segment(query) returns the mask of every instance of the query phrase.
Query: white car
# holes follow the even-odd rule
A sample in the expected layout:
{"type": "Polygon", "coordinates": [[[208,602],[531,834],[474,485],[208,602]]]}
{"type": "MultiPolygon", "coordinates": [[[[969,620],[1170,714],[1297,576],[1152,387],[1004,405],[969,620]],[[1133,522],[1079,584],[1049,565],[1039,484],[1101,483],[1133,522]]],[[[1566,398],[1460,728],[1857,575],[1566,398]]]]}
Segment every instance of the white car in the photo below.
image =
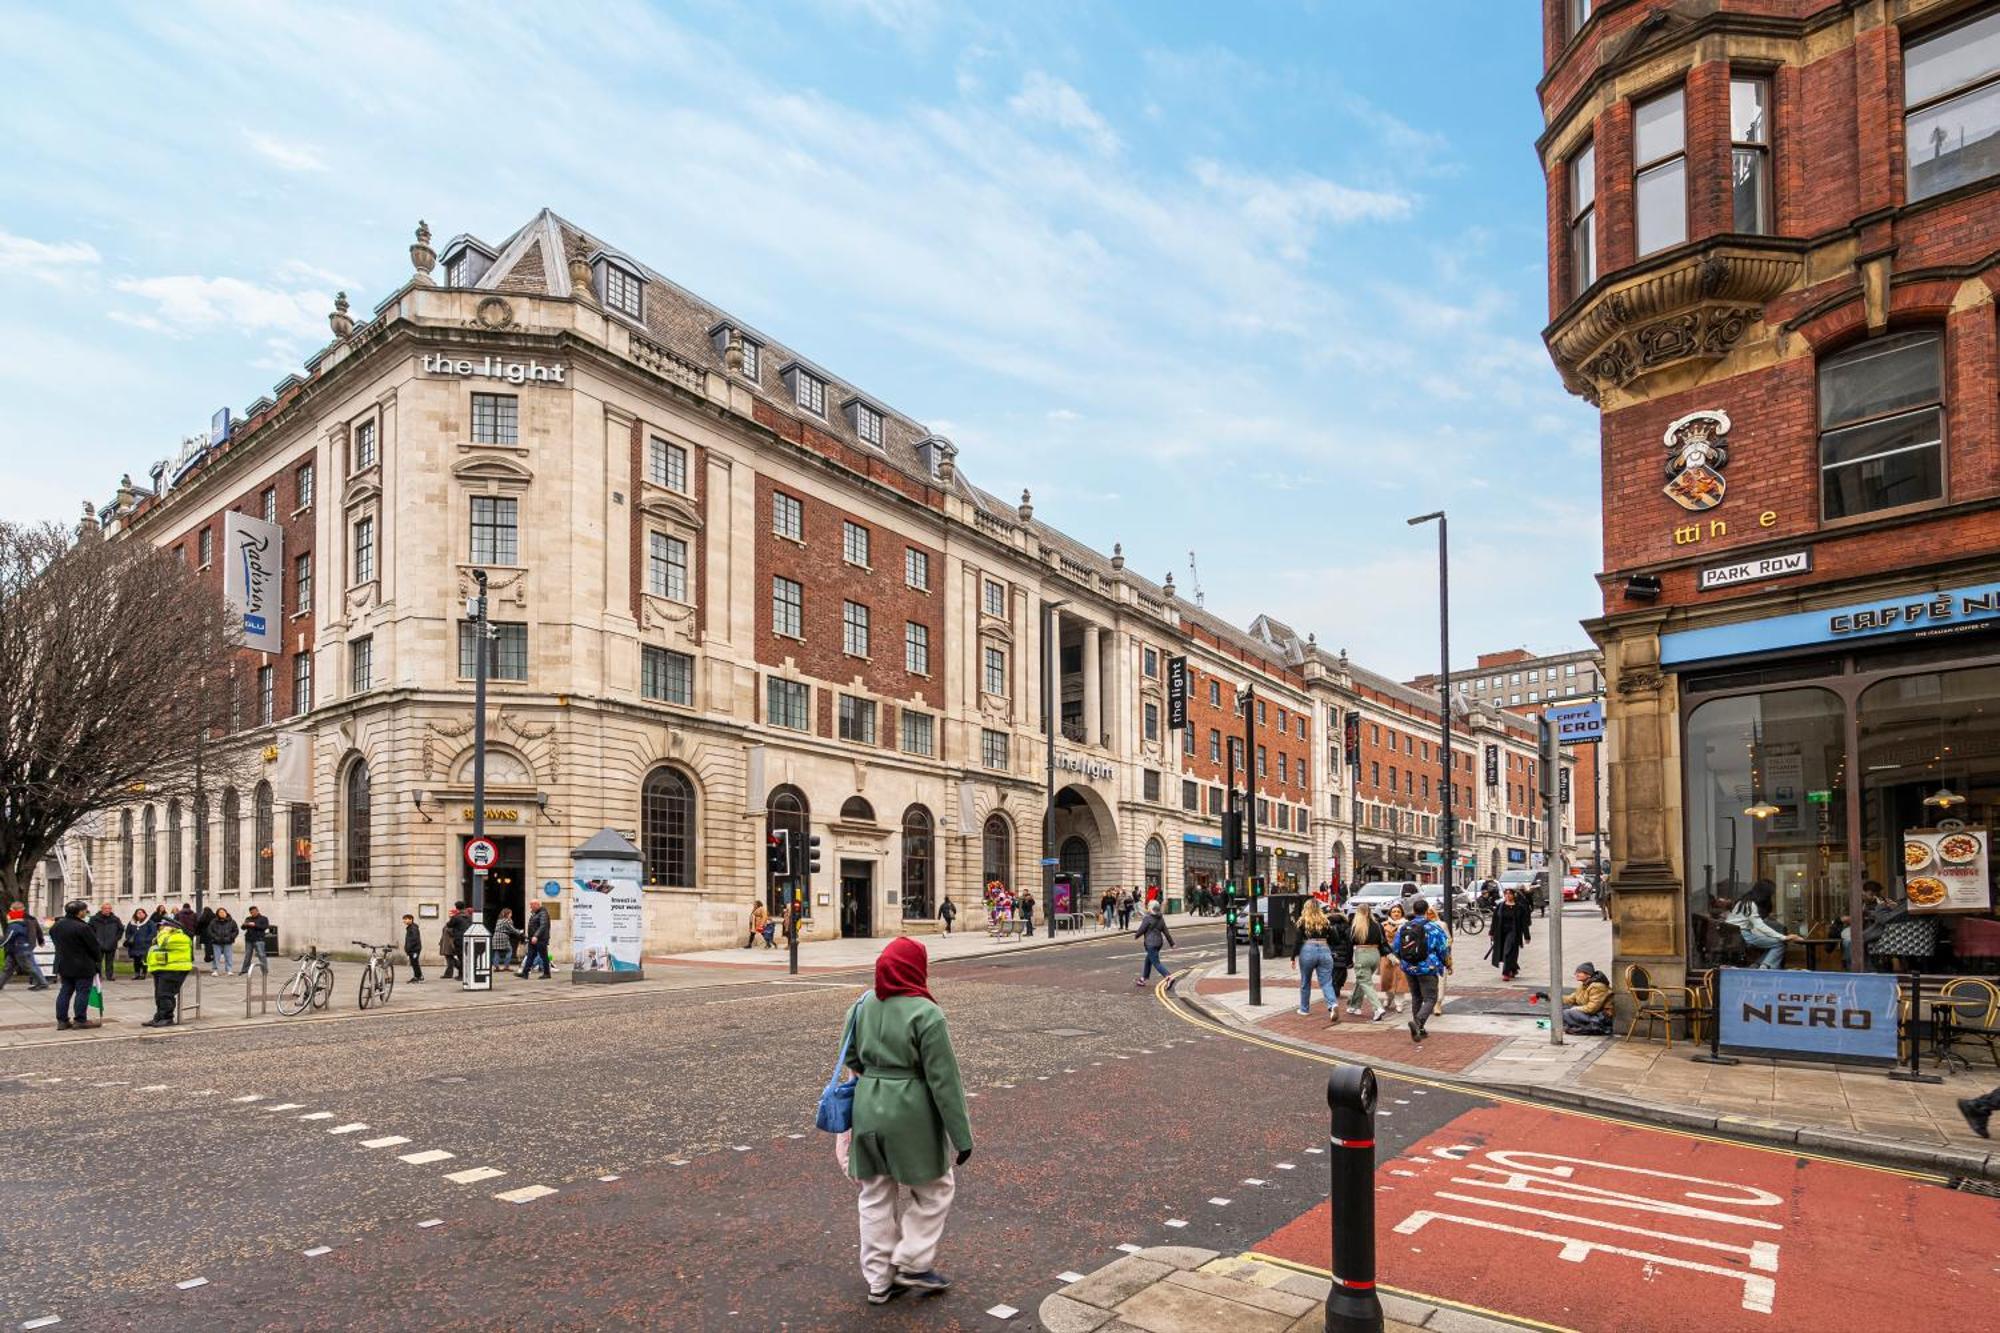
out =
{"type": "Polygon", "coordinates": [[[1419,886],[1414,881],[1380,881],[1358,886],[1342,905],[1349,913],[1357,905],[1366,905],[1378,915],[1398,903],[1405,903],[1420,892],[1419,886]]]}

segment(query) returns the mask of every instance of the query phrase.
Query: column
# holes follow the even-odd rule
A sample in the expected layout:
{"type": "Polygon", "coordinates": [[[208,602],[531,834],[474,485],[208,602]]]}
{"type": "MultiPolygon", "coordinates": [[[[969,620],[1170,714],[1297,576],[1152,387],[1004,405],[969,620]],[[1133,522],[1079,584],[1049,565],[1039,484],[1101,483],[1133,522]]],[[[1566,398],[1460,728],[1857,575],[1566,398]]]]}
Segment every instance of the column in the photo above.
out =
{"type": "Polygon", "coordinates": [[[1101,695],[1101,633],[1098,626],[1093,623],[1085,625],[1083,648],[1083,700],[1085,744],[1094,747],[1103,745],[1101,695]]]}

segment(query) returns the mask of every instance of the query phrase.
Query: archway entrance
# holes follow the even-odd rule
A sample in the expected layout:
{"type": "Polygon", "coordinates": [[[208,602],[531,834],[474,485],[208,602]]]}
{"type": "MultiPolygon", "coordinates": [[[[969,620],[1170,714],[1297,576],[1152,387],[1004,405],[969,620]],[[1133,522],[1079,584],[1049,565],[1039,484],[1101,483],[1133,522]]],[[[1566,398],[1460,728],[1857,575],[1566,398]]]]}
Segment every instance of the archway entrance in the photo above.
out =
{"type": "Polygon", "coordinates": [[[1057,791],[1051,840],[1057,861],[1054,877],[1069,884],[1068,904],[1050,898],[1045,889],[1050,879],[1045,876],[1034,888],[1044,910],[1077,912],[1107,889],[1118,884],[1118,861],[1115,822],[1102,796],[1088,788],[1072,785],[1057,791]]]}

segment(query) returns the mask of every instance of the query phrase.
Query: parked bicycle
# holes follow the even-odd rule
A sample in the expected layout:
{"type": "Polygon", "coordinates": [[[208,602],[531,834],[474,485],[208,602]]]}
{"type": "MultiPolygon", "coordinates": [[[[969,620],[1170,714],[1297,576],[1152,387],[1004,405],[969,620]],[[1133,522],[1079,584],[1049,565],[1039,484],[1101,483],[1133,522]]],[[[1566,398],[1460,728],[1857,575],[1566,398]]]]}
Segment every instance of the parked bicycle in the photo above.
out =
{"type": "Polygon", "coordinates": [[[1454,926],[1457,931],[1468,936],[1484,934],[1488,924],[1487,918],[1475,901],[1462,900],[1454,905],[1454,926]]]}
{"type": "Polygon", "coordinates": [[[394,977],[391,961],[391,945],[375,946],[357,940],[352,942],[366,951],[368,956],[359,984],[358,1005],[364,1010],[378,1003],[386,1005],[393,989],[394,977]]]}
{"type": "Polygon", "coordinates": [[[325,1009],[330,999],[333,983],[333,971],[329,959],[319,953],[316,946],[309,946],[302,955],[297,956],[298,970],[281,988],[278,1001],[280,1015],[295,1016],[309,1008],[325,1009]]]}

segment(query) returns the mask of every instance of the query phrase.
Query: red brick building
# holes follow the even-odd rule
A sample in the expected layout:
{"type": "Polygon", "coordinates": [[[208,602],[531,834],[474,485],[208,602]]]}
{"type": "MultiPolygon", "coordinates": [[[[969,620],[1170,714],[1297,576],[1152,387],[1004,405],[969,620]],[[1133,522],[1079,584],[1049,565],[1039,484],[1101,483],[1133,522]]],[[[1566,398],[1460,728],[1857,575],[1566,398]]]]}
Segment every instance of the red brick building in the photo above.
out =
{"type": "Polygon", "coordinates": [[[1970,968],[2000,952],[1986,836],[2000,807],[2000,471],[1995,304],[2000,258],[2000,3],[1976,0],[1544,0],[1546,71],[1542,84],[1551,320],[1544,339],[1567,385],[1602,411],[1604,614],[1589,626],[1604,653],[1610,724],[1607,751],[1618,960],[1651,964],[1658,975],[1744,957],[1740,935],[1721,920],[1731,904],[1769,884],[1768,916],[1826,946],[1790,948],[1791,965],[1841,966],[1844,922],[1901,913],[1915,923],[1893,949],[1851,949],[1851,967],[1970,968]],[[1966,832],[1978,858],[1941,868],[1937,837],[1966,832]]]}

